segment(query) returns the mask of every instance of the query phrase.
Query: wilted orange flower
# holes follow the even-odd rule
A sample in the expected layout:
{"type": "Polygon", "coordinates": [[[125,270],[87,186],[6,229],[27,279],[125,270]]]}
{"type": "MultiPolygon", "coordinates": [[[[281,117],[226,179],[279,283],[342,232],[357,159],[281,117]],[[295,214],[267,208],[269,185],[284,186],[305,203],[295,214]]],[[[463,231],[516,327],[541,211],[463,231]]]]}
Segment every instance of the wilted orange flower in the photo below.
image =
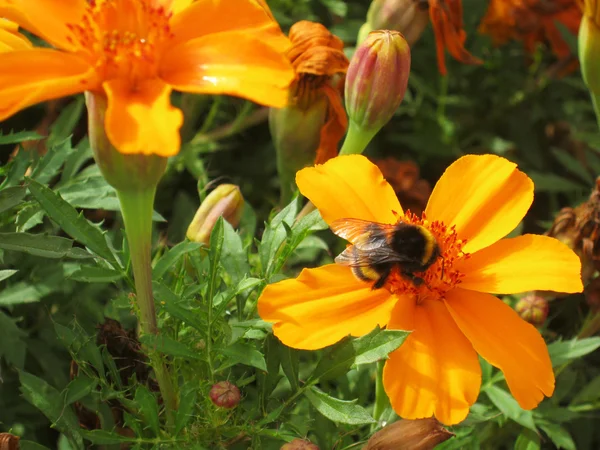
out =
{"type": "Polygon", "coordinates": [[[464,419],[480,392],[481,372],[477,354],[504,372],[508,387],[523,409],[531,409],[554,391],[554,375],[545,342],[538,331],[520,318],[514,310],[490,293],[517,293],[537,289],[576,292],[582,291],[579,258],[563,244],[548,236],[526,235],[508,239],[502,239],[519,224],[533,201],[533,182],[508,160],[492,155],[462,157],[448,168],[435,187],[422,217],[404,213],[391,186],[384,180],[378,168],[361,155],[337,157],[322,165],[300,171],[296,180],[301,192],[318,208],[327,224],[342,218],[353,218],[393,225],[399,220],[424,226],[435,236],[441,249],[441,257],[420,276],[425,282],[418,287],[394,270],[382,289],[372,289],[373,283],[357,279],[349,267],[334,264],[302,271],[298,278],[269,285],[258,301],[258,312],[263,319],[273,323],[274,334],[286,345],[301,349],[317,349],[333,344],[348,335],[360,336],[379,326],[412,331],[402,346],[391,354],[384,367],[383,384],[395,410],[402,418],[413,419],[434,416],[445,424],[455,424],[464,419]]]}
{"type": "Polygon", "coordinates": [[[337,145],[345,133],[347,126],[347,116],[342,102],[344,75],[347,70],[349,62],[343,51],[344,45],[342,41],[321,24],[308,21],[299,21],[290,28],[289,36],[292,46],[287,53],[296,73],[296,78],[290,89],[290,103],[302,110],[307,110],[326,97],[327,105],[326,122],[321,129],[319,146],[316,153],[315,163],[322,163],[337,155],[337,145]]]}
{"type": "Polygon", "coordinates": [[[491,36],[496,45],[501,45],[512,39],[522,41],[526,51],[532,53],[538,43],[547,41],[555,55],[562,60],[572,55],[568,45],[563,39],[557,23],[564,25],[571,33],[577,34],[582,15],[575,0],[491,0],[488,9],[480,27],[480,31],[491,36]]]}
{"type": "Polygon", "coordinates": [[[454,58],[463,63],[470,64],[480,64],[483,62],[469,53],[464,47],[466,36],[463,26],[463,15],[462,0],[429,0],[429,12],[434,31],[436,42],[438,64],[439,70],[442,75],[447,75],[444,50],[446,49],[454,58]]]}
{"type": "Polygon", "coordinates": [[[288,43],[264,2],[256,0],[37,0],[0,0],[0,15],[14,21],[53,45],[57,49],[35,48],[5,52],[0,58],[0,121],[26,107],[39,102],[85,91],[106,95],[108,102],[105,123],[106,133],[112,144],[123,154],[141,153],[169,156],[177,153],[180,145],[179,130],[183,119],[181,111],[169,104],[172,89],[195,93],[237,95],[266,105],[283,106],[287,100],[287,89],[293,78],[293,72],[284,54],[288,43]]]}

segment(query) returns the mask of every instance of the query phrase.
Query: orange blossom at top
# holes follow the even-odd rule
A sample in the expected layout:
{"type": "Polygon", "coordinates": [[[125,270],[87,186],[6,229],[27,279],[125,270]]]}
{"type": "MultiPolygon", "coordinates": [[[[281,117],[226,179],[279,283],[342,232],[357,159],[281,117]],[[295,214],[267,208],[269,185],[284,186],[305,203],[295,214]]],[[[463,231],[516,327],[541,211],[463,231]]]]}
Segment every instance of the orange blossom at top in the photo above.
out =
{"type": "Polygon", "coordinates": [[[289,44],[262,0],[24,0],[0,0],[0,16],[11,20],[47,41],[56,48],[18,48],[0,54],[0,120],[34,103],[86,91],[106,96],[108,103],[105,121],[106,134],[118,151],[125,154],[143,153],[170,156],[177,153],[180,145],[179,130],[183,120],[182,112],[170,104],[171,89],[192,93],[237,95],[262,104],[279,107],[286,105],[288,87],[295,75],[284,54],[289,44]]]}
{"type": "Polygon", "coordinates": [[[553,395],[555,380],[545,342],[536,328],[522,320],[512,308],[491,294],[516,293],[539,289],[566,292],[582,291],[579,258],[564,244],[548,236],[528,235],[502,239],[519,224],[533,201],[533,182],[508,160],[492,155],[462,157],[448,168],[435,187],[422,217],[403,211],[392,188],[383,178],[378,168],[361,155],[338,156],[322,165],[301,170],[296,179],[300,191],[319,209],[326,223],[351,218],[394,225],[398,220],[425,227],[437,240],[441,255],[425,272],[416,274],[425,281],[418,286],[394,269],[381,289],[373,289],[373,283],[359,280],[348,266],[333,264],[314,269],[306,269],[296,278],[269,285],[259,299],[258,312],[263,319],[273,323],[274,334],[286,345],[301,349],[317,349],[333,344],[348,335],[361,336],[377,326],[412,331],[404,343],[385,362],[383,384],[395,411],[403,418],[412,419],[434,416],[446,425],[463,421],[478,396],[482,379],[478,354],[503,372],[512,394],[524,409],[534,408],[544,397],[553,395]]]}

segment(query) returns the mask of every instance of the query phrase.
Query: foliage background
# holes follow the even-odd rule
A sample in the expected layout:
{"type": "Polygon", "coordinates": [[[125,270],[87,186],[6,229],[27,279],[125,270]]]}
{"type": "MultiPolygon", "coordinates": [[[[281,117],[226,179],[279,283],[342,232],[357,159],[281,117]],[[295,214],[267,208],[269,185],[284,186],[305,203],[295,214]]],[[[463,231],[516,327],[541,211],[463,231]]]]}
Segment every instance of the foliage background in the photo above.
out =
{"type": "MultiPolygon", "coordinates": [[[[1,261],[0,320],[0,431],[8,431],[50,448],[73,449],[78,438],[64,431],[79,420],[66,405],[67,399],[96,405],[102,428],[108,431],[115,420],[111,395],[142,405],[154,396],[103,388],[99,370],[93,371],[94,336],[106,316],[118,320],[126,327],[132,327],[130,280],[107,267],[88,267],[65,241],[53,240],[37,254],[15,251],[15,231],[67,238],[55,221],[47,219],[39,201],[21,186],[25,174],[43,185],[47,184],[100,229],[105,230],[117,250],[122,248],[123,234],[114,191],[104,182],[92,161],[85,134],[85,109],[81,97],[33,107],[0,124],[3,185],[0,191],[1,261]],[[72,356],[89,378],[88,385],[69,386],[75,369],[72,356]],[[48,136],[43,156],[34,133],[48,136]],[[19,141],[28,152],[12,152],[19,141]],[[94,389],[100,394],[86,397],[94,389]]],[[[476,33],[487,2],[464,0],[465,26],[468,33],[467,49],[486,62],[480,66],[464,66],[448,57],[449,75],[445,80],[438,73],[432,29],[428,28],[412,50],[412,68],[409,91],[397,114],[368,147],[367,156],[415,161],[423,177],[433,185],[447,166],[461,154],[493,152],[515,161],[536,183],[535,203],[519,231],[544,233],[560,208],[585,201],[600,171],[600,140],[590,98],[578,71],[558,78],[555,58],[543,45],[532,55],[526,55],[518,41],[495,49],[489,38],[476,33]]],[[[240,230],[252,277],[261,283],[267,280],[254,239],[261,239],[279,198],[275,158],[263,109],[238,99],[206,97],[197,100],[183,130],[187,143],[172,161],[158,191],[155,237],[156,262],[172,247],[184,239],[185,231],[201,199],[214,183],[229,182],[240,186],[248,205],[240,230]]],[[[552,347],[558,375],[557,393],[533,413],[524,412],[505,394],[500,379],[485,365],[484,389],[467,422],[452,429],[458,436],[444,444],[444,448],[599,448],[600,432],[596,424],[600,405],[600,373],[597,341],[572,342],[590,309],[582,294],[554,301],[543,332],[552,347]]],[[[202,418],[197,410],[187,425],[187,435],[201,439],[214,432],[231,448],[276,448],[294,436],[308,436],[323,448],[358,448],[374,428],[370,425],[338,425],[323,418],[306,398],[292,401],[277,420],[282,426],[267,425],[257,439],[234,441],[240,430],[255,432],[262,413],[273,410],[273,399],[291,399],[293,381],[280,383],[270,398],[261,397],[265,385],[280,380],[262,380],[258,367],[236,364],[222,374],[243,388],[245,408],[231,414],[212,410],[205,394],[210,385],[202,382],[194,390],[200,408],[210,412],[202,418]]],[[[321,22],[346,41],[351,55],[357,30],[363,22],[369,2],[362,0],[273,0],[269,2],[284,30],[301,18],[321,22]]],[[[319,387],[338,399],[353,400],[368,409],[374,399],[374,363],[321,379],[319,387]]],[[[339,245],[325,230],[309,237],[287,260],[281,276],[273,272],[271,280],[297,274],[300,268],[330,261],[339,245]]],[[[267,352],[266,365],[270,364],[268,348],[279,344],[254,322],[246,328],[229,324],[236,308],[217,324],[220,338],[267,352]]],[[[191,271],[204,276],[214,269],[204,259],[191,269],[180,259],[161,281],[193,304],[193,295],[207,288],[185,280],[191,271]]],[[[152,437],[152,418],[132,413],[125,426],[149,437],[134,442],[137,446],[174,445],[161,432],[152,437]]],[[[190,351],[201,347],[202,337],[163,312],[162,325],[190,351]]],[[[186,353],[175,356],[173,367],[192,378],[204,368],[186,353]]],[[[306,380],[321,355],[295,351],[291,359],[301,361],[298,379],[306,380]]],[[[237,301],[254,302],[257,294],[252,286],[237,301]]],[[[255,317],[251,306],[237,317],[242,323],[255,317]]],[[[233,286],[230,274],[222,274],[224,293],[233,286]]],[[[565,34],[576,55],[576,37],[565,34]]],[[[156,293],[160,302],[170,293],[156,293]]],[[[186,246],[181,254],[198,249],[186,246]]],[[[104,349],[100,357],[109,365],[104,349]]]]}

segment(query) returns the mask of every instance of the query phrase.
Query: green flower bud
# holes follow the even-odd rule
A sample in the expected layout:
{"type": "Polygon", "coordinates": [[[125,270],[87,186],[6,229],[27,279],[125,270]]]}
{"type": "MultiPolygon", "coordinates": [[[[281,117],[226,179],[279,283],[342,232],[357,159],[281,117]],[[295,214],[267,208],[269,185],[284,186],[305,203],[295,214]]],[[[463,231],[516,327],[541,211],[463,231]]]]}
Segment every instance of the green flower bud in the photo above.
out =
{"type": "Polygon", "coordinates": [[[340,154],[362,153],[367,144],[382,127],[390,120],[400,104],[406,92],[410,70],[410,48],[401,33],[395,31],[381,30],[370,33],[365,41],[356,50],[347,72],[345,88],[346,107],[350,121],[349,131],[340,154]]]}
{"type": "Polygon", "coordinates": [[[188,228],[186,235],[189,240],[200,243],[209,244],[211,233],[219,217],[222,217],[234,227],[238,226],[243,212],[244,200],[240,190],[238,186],[230,184],[222,184],[212,191],[201,204],[188,228]]]}
{"type": "Polygon", "coordinates": [[[600,125],[600,21],[600,1],[596,0],[584,0],[584,15],[581,22],[579,32],[579,57],[583,79],[590,91],[594,104],[599,125],[600,125]]]}

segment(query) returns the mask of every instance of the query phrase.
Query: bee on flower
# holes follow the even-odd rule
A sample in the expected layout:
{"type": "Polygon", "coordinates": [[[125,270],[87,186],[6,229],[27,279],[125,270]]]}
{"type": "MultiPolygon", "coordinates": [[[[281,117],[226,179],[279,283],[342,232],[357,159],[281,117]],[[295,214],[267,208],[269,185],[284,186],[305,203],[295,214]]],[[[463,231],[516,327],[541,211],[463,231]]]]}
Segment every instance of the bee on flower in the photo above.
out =
{"type": "Polygon", "coordinates": [[[303,270],[298,278],[278,282],[267,287],[258,301],[259,316],[273,324],[273,333],[286,345],[300,349],[319,349],[333,344],[348,335],[362,336],[377,326],[412,331],[402,346],[390,354],[383,371],[383,384],[395,411],[404,419],[435,417],[444,424],[455,424],[463,420],[479,394],[481,375],[478,354],[503,372],[509,388],[521,407],[531,410],[554,391],[554,375],[545,342],[536,328],[522,320],[514,310],[492,294],[510,294],[539,289],[578,293],[582,290],[580,258],[564,244],[548,236],[526,235],[508,239],[504,237],[519,224],[533,201],[533,182],[509,160],[492,155],[462,157],[449,167],[435,186],[423,214],[419,216],[403,210],[393,190],[376,166],[360,155],[339,156],[321,165],[301,170],[297,175],[298,188],[320,211],[323,218],[335,232],[352,244],[342,254],[341,263],[303,270]]]}

